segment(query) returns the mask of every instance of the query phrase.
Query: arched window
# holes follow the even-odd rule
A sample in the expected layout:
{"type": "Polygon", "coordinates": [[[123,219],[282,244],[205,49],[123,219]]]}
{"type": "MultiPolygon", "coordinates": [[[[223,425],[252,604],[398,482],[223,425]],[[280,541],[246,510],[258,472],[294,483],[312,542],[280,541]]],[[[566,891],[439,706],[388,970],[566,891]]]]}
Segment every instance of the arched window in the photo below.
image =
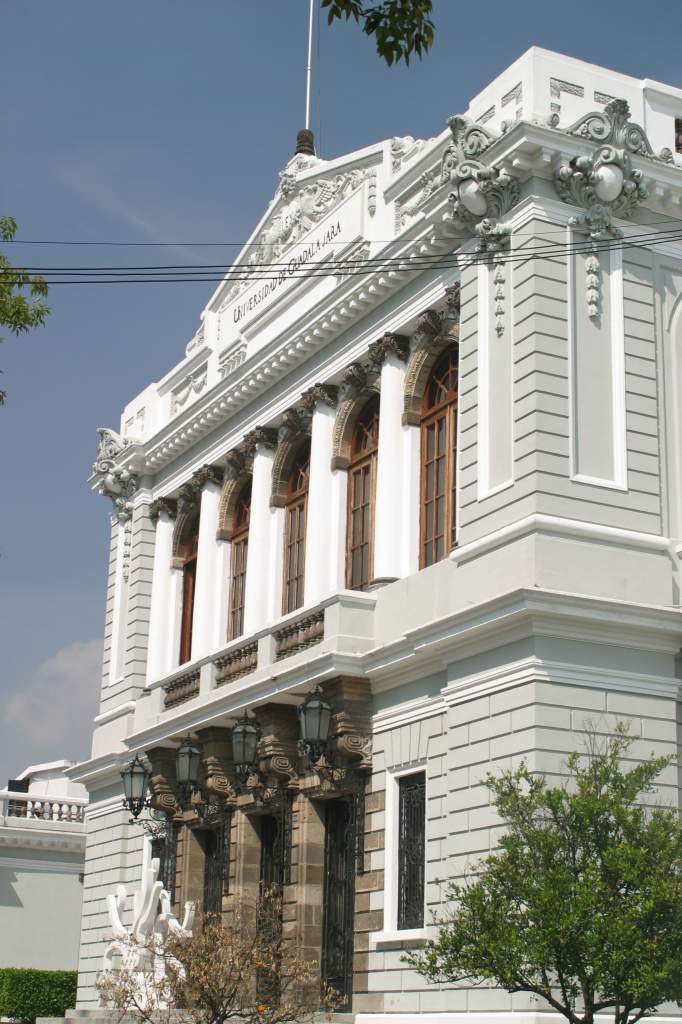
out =
{"type": "Polygon", "coordinates": [[[455,544],[456,514],[456,450],[457,436],[456,427],[458,400],[458,346],[451,346],[437,361],[428,380],[422,403],[421,424],[421,497],[420,520],[420,568],[432,565],[445,557],[455,544]]]}
{"type": "Polygon", "coordinates": [[[346,586],[351,589],[366,590],[372,577],[373,566],[374,517],[380,398],[374,397],[364,406],[356,423],[351,444],[351,453],[348,474],[347,548],[346,569],[346,586]]]}
{"type": "Polygon", "coordinates": [[[180,557],[182,561],[182,606],[179,663],[183,664],[191,659],[193,614],[194,608],[198,544],[199,524],[199,515],[198,510],[187,526],[181,548],[180,557]]]}
{"type": "Polygon", "coordinates": [[[285,506],[285,541],[283,595],[283,615],[301,606],[304,599],[305,549],[307,507],[310,465],[310,442],[308,439],[296,452],[288,479],[287,498],[285,506]]]}
{"type": "Polygon", "coordinates": [[[228,639],[230,640],[240,636],[243,632],[244,600],[251,500],[251,480],[242,489],[237,500],[232,519],[230,589],[229,600],[228,639]]]}

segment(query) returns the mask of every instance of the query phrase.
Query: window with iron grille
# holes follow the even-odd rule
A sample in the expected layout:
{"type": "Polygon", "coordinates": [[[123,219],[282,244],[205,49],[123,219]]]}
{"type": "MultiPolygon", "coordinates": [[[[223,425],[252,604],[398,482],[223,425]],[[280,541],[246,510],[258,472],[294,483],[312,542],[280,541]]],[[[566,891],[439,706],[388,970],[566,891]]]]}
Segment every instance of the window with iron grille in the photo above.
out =
{"type": "Polygon", "coordinates": [[[301,446],[296,454],[289,477],[287,501],[285,507],[285,552],[283,598],[282,610],[284,615],[303,605],[304,596],[305,550],[307,507],[310,464],[310,440],[301,446]]]}
{"type": "Polygon", "coordinates": [[[351,457],[348,474],[347,562],[346,584],[349,589],[367,590],[373,573],[374,514],[379,420],[379,397],[371,399],[361,411],[354,432],[351,447],[351,457]]]}
{"type": "Polygon", "coordinates": [[[675,151],[680,154],[682,154],[682,118],[675,118],[675,151]]]}
{"type": "Polygon", "coordinates": [[[425,833],[425,810],[426,780],[424,771],[402,777],[398,780],[399,794],[398,818],[399,824],[398,847],[398,903],[397,926],[398,930],[423,928],[424,922],[425,833]]]}
{"type": "Polygon", "coordinates": [[[434,366],[425,390],[422,406],[421,431],[421,503],[420,526],[420,567],[424,568],[443,559],[454,546],[456,531],[456,459],[458,388],[458,348],[454,344],[440,358],[434,366]]]}
{"type": "Polygon", "coordinates": [[[231,544],[231,566],[228,635],[229,640],[239,637],[243,631],[244,600],[251,500],[251,482],[249,481],[240,493],[233,516],[231,544]]]}

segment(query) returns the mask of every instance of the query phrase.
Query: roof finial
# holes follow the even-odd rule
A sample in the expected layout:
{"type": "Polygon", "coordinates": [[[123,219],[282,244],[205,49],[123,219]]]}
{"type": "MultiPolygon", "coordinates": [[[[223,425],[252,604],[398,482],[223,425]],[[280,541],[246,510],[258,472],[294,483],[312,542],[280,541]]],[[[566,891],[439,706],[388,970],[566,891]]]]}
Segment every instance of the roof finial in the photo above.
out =
{"type": "Polygon", "coordinates": [[[308,127],[297,132],[295,155],[303,154],[304,155],[315,156],[314,136],[312,131],[308,127]]]}

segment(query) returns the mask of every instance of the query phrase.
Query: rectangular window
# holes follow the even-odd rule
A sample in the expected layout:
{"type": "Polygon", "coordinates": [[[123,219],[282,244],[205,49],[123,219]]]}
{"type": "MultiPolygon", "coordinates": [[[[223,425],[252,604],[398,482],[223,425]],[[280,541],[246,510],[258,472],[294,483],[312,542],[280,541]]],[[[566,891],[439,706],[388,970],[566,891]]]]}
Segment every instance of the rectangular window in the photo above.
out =
{"type": "Polygon", "coordinates": [[[288,506],[286,511],[285,558],[284,591],[283,600],[283,614],[290,612],[301,606],[304,599],[305,542],[307,499],[307,493],[299,500],[288,506]]]}
{"type": "Polygon", "coordinates": [[[374,454],[364,463],[351,471],[349,479],[349,502],[348,506],[349,526],[349,547],[347,561],[347,586],[351,589],[366,590],[369,586],[372,569],[372,547],[373,529],[372,514],[374,502],[373,494],[375,473],[376,455],[374,454]]]}
{"type": "Polygon", "coordinates": [[[248,545],[248,535],[232,542],[232,569],[230,589],[230,609],[228,633],[229,640],[239,637],[243,631],[245,582],[248,545]]]}
{"type": "Polygon", "coordinates": [[[398,884],[397,889],[398,901],[397,926],[398,930],[416,929],[424,927],[425,834],[425,811],[426,781],[424,771],[400,777],[398,781],[398,884]]]}
{"type": "Polygon", "coordinates": [[[682,154],[682,118],[675,118],[675,150],[678,154],[682,154]]]}

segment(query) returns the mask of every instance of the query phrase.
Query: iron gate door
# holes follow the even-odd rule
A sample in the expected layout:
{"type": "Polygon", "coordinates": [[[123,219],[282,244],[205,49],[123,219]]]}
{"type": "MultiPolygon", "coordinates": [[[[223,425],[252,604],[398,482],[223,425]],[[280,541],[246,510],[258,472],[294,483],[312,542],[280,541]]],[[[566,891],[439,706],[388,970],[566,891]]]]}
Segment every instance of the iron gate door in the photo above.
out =
{"type": "Polygon", "coordinates": [[[354,937],[353,932],[355,878],[355,837],[356,830],[354,801],[349,798],[330,800],[326,805],[325,820],[325,871],[322,961],[322,980],[345,998],[344,1012],[351,1010],[354,937]]]}
{"type": "Polygon", "coordinates": [[[223,874],[223,844],[218,830],[211,829],[200,832],[204,856],[203,910],[205,915],[220,914],[222,909],[223,874]]]}

